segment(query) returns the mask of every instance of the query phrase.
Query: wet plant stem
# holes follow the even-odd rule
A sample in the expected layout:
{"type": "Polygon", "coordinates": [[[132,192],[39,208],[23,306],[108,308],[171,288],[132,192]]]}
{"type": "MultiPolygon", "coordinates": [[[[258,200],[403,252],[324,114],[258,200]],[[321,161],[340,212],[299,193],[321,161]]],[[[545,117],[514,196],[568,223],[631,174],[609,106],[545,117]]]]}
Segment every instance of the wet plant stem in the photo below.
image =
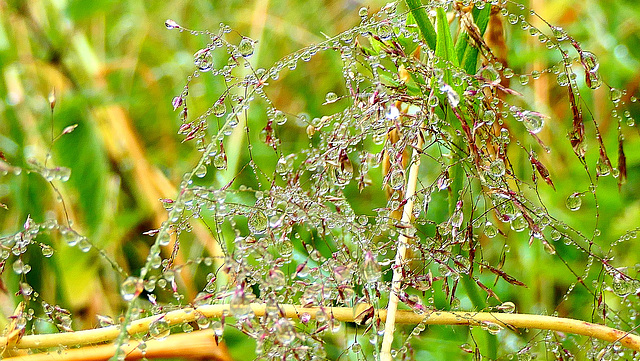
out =
{"type": "MultiPolygon", "coordinates": [[[[385,331],[382,343],[380,361],[390,361],[392,358],[390,353],[394,334],[396,313],[399,299],[398,295],[402,288],[404,263],[406,262],[406,253],[409,240],[402,232],[398,239],[398,247],[396,253],[392,283],[387,310],[387,316],[385,324],[385,331]]],[[[411,224],[414,202],[414,198],[417,182],[420,162],[418,150],[422,149],[422,138],[418,136],[418,143],[416,148],[413,152],[409,175],[407,180],[405,198],[406,202],[403,208],[403,212],[401,222],[404,226],[411,224]]]]}
{"type": "MultiPolygon", "coordinates": [[[[462,190],[464,173],[458,153],[454,152],[452,159],[452,172],[451,177],[452,181],[451,186],[451,190],[449,198],[449,214],[452,215],[456,210],[458,199],[462,190]]],[[[478,293],[475,284],[472,280],[470,275],[462,275],[461,280],[465,290],[474,307],[479,310],[486,308],[487,304],[478,293]]],[[[494,360],[497,356],[498,346],[496,337],[488,333],[487,338],[488,356],[494,360]]],[[[464,149],[465,145],[462,137],[458,136],[456,140],[456,143],[460,149],[464,149]]]]}
{"type": "MultiPolygon", "coordinates": [[[[502,328],[524,328],[546,330],[583,335],[612,343],[619,342],[623,346],[636,351],[640,351],[640,336],[601,325],[573,319],[541,315],[480,312],[452,312],[433,310],[421,315],[409,310],[397,310],[395,314],[395,323],[404,324],[447,325],[478,326],[496,325],[502,328]]],[[[25,336],[17,342],[16,349],[42,349],[54,347],[93,344],[114,340],[120,332],[118,325],[74,332],[25,336]]],[[[127,329],[129,335],[146,333],[153,322],[163,318],[171,327],[188,322],[194,322],[200,317],[219,318],[230,312],[230,304],[210,305],[173,311],[148,317],[133,321],[127,329]]],[[[360,304],[355,307],[313,307],[305,308],[298,305],[282,304],[278,306],[283,316],[292,319],[297,319],[304,314],[314,318],[316,314],[329,314],[333,319],[343,322],[355,322],[356,317],[372,306],[365,304],[360,304]]],[[[267,312],[267,304],[252,303],[251,308],[256,317],[263,317],[267,312]]],[[[384,323],[387,319],[388,311],[383,309],[374,312],[384,323]]],[[[0,344],[6,344],[6,337],[0,337],[0,344]]]]}

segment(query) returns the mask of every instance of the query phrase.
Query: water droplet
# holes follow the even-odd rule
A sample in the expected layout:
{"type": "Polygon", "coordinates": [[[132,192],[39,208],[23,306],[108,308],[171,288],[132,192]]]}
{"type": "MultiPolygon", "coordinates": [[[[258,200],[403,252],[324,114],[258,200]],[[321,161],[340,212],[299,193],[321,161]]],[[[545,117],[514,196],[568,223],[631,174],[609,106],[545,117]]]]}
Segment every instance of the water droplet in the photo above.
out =
{"type": "Polygon", "coordinates": [[[587,80],[587,85],[592,89],[598,89],[602,84],[602,80],[600,76],[599,72],[595,71],[596,72],[587,72],[587,77],[586,82],[587,80]]]}
{"type": "Polygon", "coordinates": [[[143,283],[140,279],[136,277],[130,276],[122,283],[120,289],[121,295],[125,301],[131,301],[141,293],[143,289],[143,283]]]}
{"type": "Polygon", "coordinates": [[[286,123],[287,122],[287,118],[284,112],[280,111],[281,110],[276,110],[274,113],[273,118],[277,125],[282,125],[286,123]]]}
{"type": "Polygon", "coordinates": [[[27,272],[24,272],[25,265],[21,259],[17,259],[13,264],[12,267],[15,273],[18,274],[22,274],[27,272]]]}
{"type": "Polygon", "coordinates": [[[601,158],[599,158],[596,163],[596,172],[598,176],[606,176],[610,174],[612,170],[612,169],[609,163],[601,158]]]}
{"type": "Polygon", "coordinates": [[[623,95],[623,93],[620,89],[614,88],[612,88],[611,87],[609,96],[611,101],[614,103],[619,103],[623,95]]]}
{"type": "Polygon", "coordinates": [[[290,345],[294,341],[296,340],[296,336],[295,329],[293,325],[290,321],[285,318],[280,318],[275,325],[275,334],[279,344],[286,346],[290,345]]]}
{"type": "Polygon", "coordinates": [[[85,253],[89,251],[92,247],[91,243],[89,241],[86,237],[82,237],[80,241],[78,242],[78,246],[81,251],[85,253]]]}
{"type": "Polygon", "coordinates": [[[169,233],[165,231],[161,231],[158,236],[157,241],[158,244],[163,247],[169,245],[171,238],[169,233]]]}
{"type": "Polygon", "coordinates": [[[57,170],[57,177],[63,182],[67,182],[70,178],[71,173],[71,169],[66,167],[59,167],[57,170]]]}
{"type": "Polygon", "coordinates": [[[510,68],[505,68],[503,71],[503,73],[504,77],[508,79],[514,76],[514,71],[510,68]]]}
{"type": "Polygon", "coordinates": [[[391,24],[387,23],[382,23],[378,25],[377,29],[377,33],[381,40],[388,40],[392,38],[394,34],[393,28],[391,24]]]}
{"type": "Polygon", "coordinates": [[[276,165],[276,172],[281,175],[284,175],[292,171],[293,169],[295,154],[291,154],[285,157],[281,157],[278,161],[276,165]]]}
{"type": "MultiPolygon", "coordinates": [[[[488,83],[492,85],[496,85],[496,84],[500,83],[500,75],[498,71],[492,66],[486,66],[480,70],[480,74],[479,75],[488,83]]],[[[511,71],[512,76],[513,75],[513,71],[511,71]]]]}
{"type": "Polygon", "coordinates": [[[214,167],[219,170],[225,170],[227,167],[227,160],[226,153],[222,152],[224,153],[219,153],[214,157],[213,162],[214,167]]]}
{"type": "Polygon", "coordinates": [[[496,118],[496,113],[492,110],[486,110],[483,115],[483,120],[487,125],[491,125],[495,122],[496,118]]]}
{"type": "Polygon", "coordinates": [[[567,208],[571,210],[571,211],[575,211],[579,210],[582,204],[581,193],[574,193],[567,198],[565,203],[567,208]]]}
{"type": "Polygon", "coordinates": [[[250,303],[255,297],[250,290],[243,289],[242,286],[237,286],[229,302],[230,311],[231,315],[240,319],[244,319],[248,317],[248,316],[251,311],[250,303]]]}
{"type": "Polygon", "coordinates": [[[376,259],[371,251],[367,251],[364,256],[363,268],[362,272],[365,279],[367,283],[373,283],[379,281],[381,275],[381,271],[380,266],[376,259]]]}
{"type": "Polygon", "coordinates": [[[567,86],[569,83],[569,77],[566,72],[561,72],[557,74],[557,83],[561,86],[567,86]]]}
{"type": "Polygon", "coordinates": [[[488,171],[491,176],[496,177],[496,178],[501,177],[505,174],[506,168],[503,160],[501,159],[495,159],[489,166],[489,167],[488,171]]]}
{"type": "Polygon", "coordinates": [[[325,103],[330,104],[328,103],[333,103],[338,100],[338,97],[336,93],[332,92],[328,92],[326,95],[325,99],[325,103]]]}
{"type": "Polygon", "coordinates": [[[294,246],[292,242],[288,240],[282,241],[284,242],[279,243],[278,248],[279,254],[284,258],[288,258],[293,254],[294,246]]]}
{"type": "Polygon", "coordinates": [[[213,67],[213,57],[211,53],[210,49],[205,48],[200,50],[194,54],[194,64],[200,71],[205,72],[210,71],[213,67]]]}
{"type": "Polygon", "coordinates": [[[173,109],[174,111],[183,104],[183,99],[181,96],[177,96],[173,98],[172,103],[173,109]]]}
{"type": "Polygon", "coordinates": [[[170,335],[170,327],[167,321],[162,318],[152,322],[149,326],[149,336],[153,339],[158,340],[162,340],[166,338],[170,335]]]}
{"type": "Polygon", "coordinates": [[[199,178],[203,178],[206,176],[207,172],[207,165],[205,164],[201,164],[197,169],[195,173],[195,176],[199,178]]]}
{"type": "Polygon", "coordinates": [[[48,258],[52,256],[54,252],[53,248],[48,245],[41,244],[41,250],[44,257],[48,258]]]}
{"type": "Polygon", "coordinates": [[[282,290],[284,288],[287,279],[283,271],[282,271],[278,269],[273,269],[269,271],[267,279],[268,285],[276,291],[282,290]]]}
{"type": "Polygon", "coordinates": [[[484,234],[489,238],[493,238],[499,233],[497,227],[491,222],[486,222],[484,229],[484,234]]]}
{"type": "Polygon", "coordinates": [[[522,215],[518,215],[511,220],[511,227],[514,231],[519,232],[523,231],[528,225],[527,221],[526,220],[522,215]]]}
{"type": "Polygon", "coordinates": [[[539,133],[542,129],[544,125],[544,116],[540,113],[528,111],[521,112],[521,119],[524,125],[530,133],[536,134],[539,133]]]}
{"type": "Polygon", "coordinates": [[[395,169],[391,174],[389,178],[389,186],[393,189],[397,190],[403,188],[405,181],[404,171],[401,169],[395,169]]]}
{"type": "Polygon", "coordinates": [[[513,25],[517,24],[518,22],[518,18],[516,14],[510,13],[507,17],[508,22],[513,25]]]}
{"type": "Polygon", "coordinates": [[[514,303],[513,302],[507,301],[496,307],[496,309],[497,309],[505,313],[512,313],[514,312],[516,307],[514,303]]]}
{"type": "Polygon", "coordinates": [[[485,322],[482,327],[482,328],[488,332],[493,335],[496,335],[504,328],[496,323],[490,322],[485,322]]]}
{"type": "Polygon", "coordinates": [[[523,86],[528,84],[529,82],[529,77],[530,76],[522,74],[524,75],[520,75],[519,80],[520,84],[523,85],[523,86]]]}
{"type": "Polygon", "coordinates": [[[167,29],[176,29],[181,27],[173,20],[169,19],[168,19],[165,21],[165,25],[167,29]]]}
{"type": "Polygon", "coordinates": [[[567,39],[567,33],[560,27],[554,26],[552,27],[551,27],[553,35],[557,40],[558,41],[562,41],[567,39]]]}
{"type": "Polygon", "coordinates": [[[550,233],[550,236],[553,241],[557,241],[561,239],[562,235],[558,230],[554,229],[552,229],[550,233]]]}
{"type": "Polygon", "coordinates": [[[624,297],[636,291],[637,287],[638,288],[632,280],[624,278],[623,276],[617,274],[613,276],[612,286],[611,284],[612,291],[619,297],[624,297]]]}
{"type": "Polygon", "coordinates": [[[262,234],[267,230],[268,226],[268,219],[264,212],[258,210],[251,213],[248,218],[248,225],[249,231],[253,234],[262,234]]]}
{"type": "Polygon", "coordinates": [[[587,51],[583,51],[580,53],[581,59],[581,61],[586,68],[586,71],[596,73],[599,69],[599,62],[596,56],[591,52],[587,51]]]}
{"type": "Polygon", "coordinates": [[[437,97],[433,96],[431,97],[430,97],[428,101],[428,105],[433,108],[437,107],[439,103],[439,101],[437,97]]]}
{"type": "Polygon", "coordinates": [[[225,106],[224,102],[218,101],[213,105],[212,110],[213,114],[217,117],[221,117],[225,115],[223,114],[226,114],[226,104],[225,106]]]}
{"type": "Polygon", "coordinates": [[[368,15],[368,8],[366,7],[361,7],[358,13],[361,18],[366,18],[368,15]]]}
{"type": "Polygon", "coordinates": [[[253,55],[254,51],[255,43],[251,39],[244,37],[240,42],[238,46],[238,50],[243,57],[247,58],[253,55]]]}

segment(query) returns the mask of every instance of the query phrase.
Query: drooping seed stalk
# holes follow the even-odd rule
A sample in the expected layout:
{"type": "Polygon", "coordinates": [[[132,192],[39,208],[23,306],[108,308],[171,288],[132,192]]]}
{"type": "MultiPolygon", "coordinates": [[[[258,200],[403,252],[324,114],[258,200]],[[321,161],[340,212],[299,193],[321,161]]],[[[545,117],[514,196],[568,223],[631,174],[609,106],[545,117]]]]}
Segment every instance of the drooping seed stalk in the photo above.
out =
{"type": "MultiPolygon", "coordinates": [[[[392,345],[395,327],[396,313],[399,299],[397,294],[400,292],[403,279],[403,266],[406,260],[406,254],[409,240],[402,232],[398,239],[398,247],[396,253],[392,283],[387,310],[387,316],[385,324],[385,329],[381,351],[381,361],[389,361],[392,359],[390,354],[392,345]]],[[[401,223],[406,225],[410,224],[412,217],[414,202],[414,197],[417,183],[420,160],[418,150],[422,149],[422,138],[418,136],[418,142],[417,146],[412,153],[412,159],[408,179],[407,179],[405,196],[406,202],[403,208],[401,223]]]]}

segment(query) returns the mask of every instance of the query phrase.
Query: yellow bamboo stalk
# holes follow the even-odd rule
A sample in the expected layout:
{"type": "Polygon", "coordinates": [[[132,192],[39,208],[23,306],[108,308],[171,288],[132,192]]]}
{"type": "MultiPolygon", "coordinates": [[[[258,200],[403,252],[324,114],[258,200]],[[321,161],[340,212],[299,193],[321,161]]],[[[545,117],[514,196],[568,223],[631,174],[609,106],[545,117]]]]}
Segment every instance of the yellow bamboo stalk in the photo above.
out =
{"type": "MultiPolygon", "coordinates": [[[[225,345],[216,343],[212,330],[206,330],[172,335],[162,340],[153,340],[145,342],[144,352],[139,346],[140,342],[133,341],[122,346],[127,360],[151,359],[158,358],[205,359],[215,361],[232,361],[225,345]]],[[[85,347],[75,349],[69,349],[58,352],[45,352],[28,355],[22,355],[2,359],[6,361],[105,361],[115,354],[116,349],[114,344],[85,347]]]]}
{"type": "MultiPolygon", "coordinates": [[[[393,272],[392,285],[389,297],[385,327],[381,350],[381,361],[391,361],[391,349],[395,328],[396,316],[396,312],[399,300],[398,295],[401,289],[401,285],[403,277],[403,267],[406,261],[406,255],[409,240],[402,232],[398,239],[398,248],[396,252],[395,265],[393,272]]],[[[418,150],[422,148],[422,139],[419,135],[417,148],[413,150],[412,161],[407,182],[405,198],[406,202],[403,207],[402,224],[410,224],[414,205],[414,197],[417,183],[419,167],[419,157],[418,150]]]]}
{"type": "MultiPolygon", "coordinates": [[[[551,316],[484,312],[450,312],[433,310],[423,314],[405,310],[397,310],[395,316],[395,324],[409,324],[442,325],[485,326],[492,324],[504,328],[523,328],[547,330],[582,335],[610,342],[619,342],[623,346],[640,352],[640,336],[606,326],[579,320],[551,316]]],[[[119,330],[117,325],[103,328],[73,332],[24,336],[14,345],[18,349],[40,349],[63,346],[75,346],[112,341],[118,336],[119,330]]],[[[137,320],[127,328],[130,335],[146,333],[153,322],[162,318],[171,326],[194,321],[201,316],[217,318],[230,311],[230,306],[226,304],[203,306],[196,308],[178,310],[137,320]]],[[[279,308],[284,317],[295,319],[306,313],[312,318],[321,310],[335,319],[344,322],[353,322],[369,305],[361,304],[354,308],[342,307],[305,307],[289,304],[281,304],[279,308]]],[[[255,303],[250,306],[257,318],[266,314],[267,305],[255,303]]],[[[387,310],[381,309],[374,312],[384,323],[387,319],[387,310]]],[[[7,337],[0,337],[0,345],[7,345],[7,337]]]]}

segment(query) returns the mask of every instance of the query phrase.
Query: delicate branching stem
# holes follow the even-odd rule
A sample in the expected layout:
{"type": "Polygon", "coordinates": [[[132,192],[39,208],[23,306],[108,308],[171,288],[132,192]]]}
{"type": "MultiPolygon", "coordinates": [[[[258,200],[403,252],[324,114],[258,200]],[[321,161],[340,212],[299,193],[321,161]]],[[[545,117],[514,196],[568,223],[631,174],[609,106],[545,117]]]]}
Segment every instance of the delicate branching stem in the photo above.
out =
{"type": "MultiPolygon", "coordinates": [[[[403,277],[403,267],[406,260],[406,253],[409,240],[402,232],[398,240],[398,248],[396,252],[395,265],[393,274],[392,285],[389,297],[387,320],[385,323],[385,330],[381,350],[381,361],[391,361],[391,354],[390,354],[395,326],[396,312],[399,300],[398,295],[400,291],[403,277]]],[[[413,152],[412,161],[407,182],[405,198],[406,202],[403,208],[403,212],[401,222],[404,226],[410,224],[412,217],[414,202],[414,198],[418,176],[419,166],[419,154],[417,149],[422,149],[422,138],[418,136],[418,143],[417,147],[413,152]]]]}
{"type": "MultiPolygon", "coordinates": [[[[640,352],[640,336],[601,325],[573,319],[539,315],[498,313],[429,311],[425,315],[406,310],[398,310],[395,314],[395,324],[417,324],[421,322],[427,325],[466,325],[479,326],[493,324],[505,328],[523,328],[548,330],[583,335],[609,342],[617,342],[626,347],[640,352]]],[[[117,337],[119,330],[117,325],[103,328],[67,333],[24,336],[15,346],[20,349],[39,349],[63,346],[73,346],[111,341],[117,337]]],[[[163,317],[170,325],[177,325],[187,322],[193,322],[201,315],[217,319],[230,311],[230,305],[223,304],[202,306],[195,309],[178,310],[133,321],[128,329],[130,335],[139,334],[147,332],[150,324],[163,317]]],[[[353,322],[369,305],[361,304],[354,308],[341,307],[307,308],[289,304],[278,306],[286,318],[296,319],[307,313],[313,319],[317,312],[329,314],[336,320],[344,322],[353,322]]],[[[265,315],[267,308],[266,304],[250,304],[256,318],[265,315]]],[[[374,313],[384,322],[387,318],[387,310],[380,310],[374,313]]],[[[6,337],[0,337],[0,344],[6,344],[6,337]]]]}

